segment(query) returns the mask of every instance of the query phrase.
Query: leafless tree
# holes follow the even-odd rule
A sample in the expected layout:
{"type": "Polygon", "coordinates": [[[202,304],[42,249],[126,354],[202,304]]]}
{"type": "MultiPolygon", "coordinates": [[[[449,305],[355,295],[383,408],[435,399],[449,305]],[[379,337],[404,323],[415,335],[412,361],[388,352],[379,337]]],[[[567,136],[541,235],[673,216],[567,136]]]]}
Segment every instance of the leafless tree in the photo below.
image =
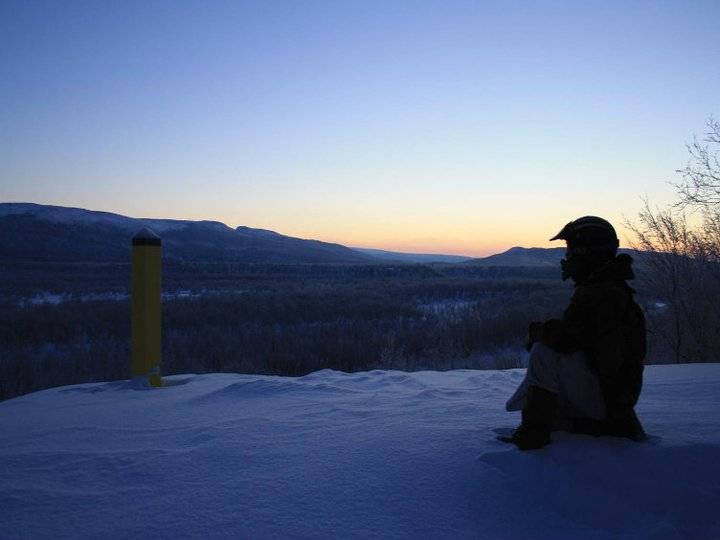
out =
{"type": "Polygon", "coordinates": [[[635,222],[627,222],[628,227],[634,232],[636,248],[645,252],[646,271],[644,275],[647,289],[654,295],[662,309],[649,318],[654,339],[669,348],[677,362],[696,361],[716,361],[720,355],[720,239],[720,123],[710,118],[707,123],[708,130],[703,140],[694,139],[692,144],[687,145],[689,156],[687,165],[677,171],[681,179],[676,185],[679,201],[667,209],[654,208],[646,201],[635,222]]]}
{"type": "Polygon", "coordinates": [[[720,203],[720,122],[710,117],[706,124],[707,130],[704,138],[701,142],[695,136],[692,143],[687,145],[689,160],[685,167],[676,171],[681,177],[681,181],[676,184],[681,200],[676,204],[682,208],[716,209],[720,203]]]}

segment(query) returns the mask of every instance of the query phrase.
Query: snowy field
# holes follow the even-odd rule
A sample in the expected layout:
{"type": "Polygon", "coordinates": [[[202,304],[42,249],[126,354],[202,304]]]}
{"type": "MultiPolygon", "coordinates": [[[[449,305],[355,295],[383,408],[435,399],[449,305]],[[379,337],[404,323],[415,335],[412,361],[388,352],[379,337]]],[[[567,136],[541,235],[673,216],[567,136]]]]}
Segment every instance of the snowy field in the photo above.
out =
{"type": "Polygon", "coordinates": [[[324,370],[298,379],[226,374],[170,376],[164,389],[148,389],[135,382],[112,382],[51,389],[0,403],[0,538],[312,538],[703,539],[720,539],[720,363],[674,366],[650,366],[638,412],[653,440],[645,444],[557,433],[548,448],[524,454],[495,440],[494,428],[515,426],[519,415],[503,412],[504,401],[521,379],[523,371],[369,372],[350,374],[324,370]]]}

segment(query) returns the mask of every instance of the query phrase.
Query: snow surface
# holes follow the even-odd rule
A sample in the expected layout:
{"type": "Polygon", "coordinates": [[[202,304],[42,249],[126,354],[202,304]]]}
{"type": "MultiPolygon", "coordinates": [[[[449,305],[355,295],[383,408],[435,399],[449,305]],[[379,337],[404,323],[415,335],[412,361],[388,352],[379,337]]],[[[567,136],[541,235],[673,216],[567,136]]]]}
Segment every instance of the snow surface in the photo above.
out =
{"type": "Polygon", "coordinates": [[[427,372],[377,371],[349,374],[327,370],[299,378],[222,374],[172,376],[163,389],[149,389],[139,380],[60,387],[0,403],[0,538],[388,538],[629,539],[720,538],[720,364],[647,367],[647,383],[637,410],[653,440],[647,443],[555,433],[552,446],[526,454],[495,440],[494,427],[515,425],[519,415],[502,411],[504,401],[523,377],[523,370],[427,372]]]}

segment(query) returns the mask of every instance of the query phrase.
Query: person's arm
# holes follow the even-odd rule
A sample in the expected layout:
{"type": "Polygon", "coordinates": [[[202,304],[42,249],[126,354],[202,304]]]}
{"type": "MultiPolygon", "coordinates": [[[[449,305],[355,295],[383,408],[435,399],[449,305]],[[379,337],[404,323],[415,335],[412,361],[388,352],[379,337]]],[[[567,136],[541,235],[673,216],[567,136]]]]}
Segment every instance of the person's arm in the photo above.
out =
{"type": "Polygon", "coordinates": [[[593,323],[592,316],[596,303],[591,292],[583,288],[577,288],[561,319],[550,319],[543,323],[539,341],[545,345],[563,353],[570,353],[580,350],[585,350],[592,345],[593,337],[593,323]]]}
{"type": "Polygon", "coordinates": [[[587,353],[590,364],[600,375],[611,376],[618,371],[624,360],[623,350],[624,342],[624,315],[632,298],[623,288],[610,285],[598,285],[577,290],[562,318],[546,321],[543,325],[541,342],[562,353],[570,353],[581,350],[587,353]]]}
{"type": "Polygon", "coordinates": [[[598,373],[604,376],[611,376],[619,370],[624,360],[625,328],[625,315],[632,300],[631,295],[625,290],[619,287],[609,287],[603,291],[602,300],[592,313],[593,333],[593,339],[590,350],[591,362],[598,373]]]}

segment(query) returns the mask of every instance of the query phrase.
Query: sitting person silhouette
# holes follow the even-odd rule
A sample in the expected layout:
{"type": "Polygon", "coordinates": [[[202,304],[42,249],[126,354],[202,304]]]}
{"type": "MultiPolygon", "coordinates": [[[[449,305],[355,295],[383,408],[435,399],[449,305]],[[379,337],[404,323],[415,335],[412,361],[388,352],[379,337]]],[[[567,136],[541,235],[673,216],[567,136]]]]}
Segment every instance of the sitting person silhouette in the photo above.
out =
{"type": "Polygon", "coordinates": [[[646,332],[643,312],[633,298],[634,291],[625,281],[634,278],[631,256],[624,254],[617,255],[619,243],[614,229],[610,223],[599,217],[587,216],[568,223],[552,240],[561,239],[567,242],[566,256],[561,262],[563,280],[570,278],[575,282],[575,290],[569,305],[560,319],[530,323],[528,345],[530,356],[526,377],[505,406],[508,411],[522,410],[522,422],[512,435],[500,439],[514,444],[522,450],[537,449],[549,444],[551,431],[560,429],[588,434],[618,436],[640,441],[646,437],[634,409],[642,388],[643,363],[646,351],[646,332]]]}

